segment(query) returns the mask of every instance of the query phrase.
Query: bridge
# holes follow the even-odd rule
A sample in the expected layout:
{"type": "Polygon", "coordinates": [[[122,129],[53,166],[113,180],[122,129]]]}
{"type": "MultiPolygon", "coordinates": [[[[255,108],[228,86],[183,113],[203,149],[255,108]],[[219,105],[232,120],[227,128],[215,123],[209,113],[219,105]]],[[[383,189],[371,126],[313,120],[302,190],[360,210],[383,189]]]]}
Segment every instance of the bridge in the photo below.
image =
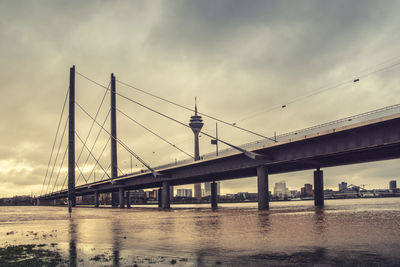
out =
{"type": "Polygon", "coordinates": [[[314,200],[315,206],[324,206],[323,182],[323,168],[352,164],[400,158],[400,105],[391,106],[293,132],[272,137],[265,137],[258,141],[242,145],[234,145],[201,131],[202,125],[201,117],[195,108],[189,127],[193,130],[195,137],[195,156],[186,160],[155,167],[149,165],[116,137],[115,104],[116,89],[115,84],[115,76],[111,75],[111,89],[106,88],[111,93],[111,132],[109,133],[111,142],[111,162],[112,174],[110,178],[75,186],[75,172],[76,166],[75,157],[74,140],[76,133],[74,127],[74,109],[76,105],[92,118],[94,123],[101,125],[92,115],[88,114],[80,104],[74,101],[75,89],[75,66],[70,69],[69,103],[69,132],[68,153],[69,157],[68,188],[43,194],[38,199],[41,204],[51,204],[55,199],[68,198],[69,207],[75,206],[75,196],[94,195],[95,199],[94,207],[99,207],[99,194],[106,193],[112,193],[113,201],[121,207],[130,206],[129,194],[124,194],[130,190],[153,188],[159,188],[159,206],[165,209],[170,208],[170,187],[178,185],[197,184],[204,182],[211,182],[211,207],[217,207],[217,186],[215,181],[252,177],[256,177],[258,186],[258,206],[260,210],[269,209],[269,193],[268,176],[274,174],[306,170],[314,170],[314,200]],[[132,153],[147,169],[119,176],[116,155],[116,143],[118,143],[132,153]],[[200,157],[198,145],[198,133],[203,133],[216,141],[221,142],[231,147],[220,152],[218,156],[213,153],[207,154],[200,157]]]}

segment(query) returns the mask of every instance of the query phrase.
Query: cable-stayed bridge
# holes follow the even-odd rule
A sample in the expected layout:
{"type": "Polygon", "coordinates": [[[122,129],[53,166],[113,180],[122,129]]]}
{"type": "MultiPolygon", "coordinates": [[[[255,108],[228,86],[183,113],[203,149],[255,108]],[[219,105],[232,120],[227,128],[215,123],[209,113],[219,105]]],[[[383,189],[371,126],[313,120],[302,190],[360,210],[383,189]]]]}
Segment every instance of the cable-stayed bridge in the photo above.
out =
{"type": "Polygon", "coordinates": [[[314,170],[315,206],[324,206],[323,191],[323,173],[322,168],[343,165],[400,158],[400,105],[391,106],[308,128],[272,137],[268,137],[208,115],[178,104],[117,80],[112,73],[109,87],[101,84],[78,72],[72,67],[70,71],[70,83],[63,107],[63,112],[69,102],[69,111],[54,160],[52,160],[58,134],[61,128],[62,116],[59,121],[57,132],[39,200],[41,204],[51,204],[54,199],[68,198],[69,206],[75,206],[75,197],[92,194],[96,197],[94,205],[98,207],[99,194],[112,193],[112,205],[123,207],[130,204],[128,191],[149,188],[159,188],[160,200],[159,205],[163,208],[170,208],[170,188],[175,185],[195,184],[195,197],[197,185],[202,182],[211,182],[211,200],[213,208],[217,206],[217,193],[215,181],[257,176],[259,198],[258,203],[259,209],[269,209],[268,175],[303,170],[314,170]],[[117,127],[116,116],[117,112],[143,128],[186,155],[188,159],[153,167],[118,137],[116,131],[117,127]],[[195,152],[193,156],[146,126],[136,121],[128,114],[117,107],[116,102],[117,96],[178,124],[192,129],[195,136],[195,152]],[[116,91],[116,82],[193,112],[190,123],[182,122],[116,91]],[[233,144],[201,130],[203,125],[201,115],[262,138],[258,141],[241,145],[233,144]],[[88,112],[83,105],[75,99],[75,75],[77,75],[104,89],[105,93],[95,115],[88,112]],[[117,143],[146,168],[124,175],[118,166],[117,151],[117,143]],[[206,154],[200,157],[197,138],[200,133],[210,138],[216,143],[223,143],[231,148],[219,151],[218,156],[213,153],[206,154]],[[75,107],[92,121],[88,136],[82,138],[75,130],[75,107]],[[59,151],[68,125],[68,145],[64,152],[58,173],[53,172],[58,161],[59,151]],[[98,115],[107,93],[111,94],[110,107],[103,121],[99,121],[98,115]],[[105,133],[109,138],[96,157],[93,151],[101,132],[105,133]],[[68,153],[68,172],[60,189],[56,189],[64,161],[68,153]],[[111,162],[106,169],[100,161],[105,149],[111,145],[111,162]],[[95,124],[100,130],[92,146],[88,147],[87,141],[95,124]],[[94,167],[86,179],[83,171],[90,157],[95,162],[94,167]],[[90,177],[97,165],[104,174],[98,181],[91,181],[90,177]],[[88,152],[83,166],[78,164],[84,149],[88,152]],[[82,143],[82,150],[75,156],[75,141],[82,143]],[[75,173],[79,173],[78,180],[81,176],[85,183],[77,186],[75,173]],[[104,127],[109,118],[111,126],[109,130],[104,127]],[[53,168],[49,166],[54,161],[53,168]]]}

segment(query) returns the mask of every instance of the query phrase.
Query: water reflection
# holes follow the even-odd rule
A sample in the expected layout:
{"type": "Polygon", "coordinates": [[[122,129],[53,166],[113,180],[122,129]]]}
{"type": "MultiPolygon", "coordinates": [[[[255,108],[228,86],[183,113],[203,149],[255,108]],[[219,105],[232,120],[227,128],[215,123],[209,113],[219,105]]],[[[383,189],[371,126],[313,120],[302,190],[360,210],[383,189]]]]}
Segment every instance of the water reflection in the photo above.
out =
{"type": "Polygon", "coordinates": [[[69,239],[70,237],[69,244],[69,258],[70,266],[75,267],[77,266],[77,248],[76,244],[77,232],[76,233],[77,226],[73,218],[70,218],[69,221],[69,239]]]}
{"type": "Polygon", "coordinates": [[[269,212],[263,211],[259,211],[257,215],[258,221],[257,225],[260,233],[265,234],[267,234],[271,226],[270,217],[268,216],[270,216],[269,212]]]}
{"type": "Polygon", "coordinates": [[[314,233],[316,233],[319,238],[323,236],[324,232],[326,231],[327,225],[326,225],[327,223],[325,219],[325,213],[324,208],[316,207],[315,210],[313,218],[314,224],[314,233]]]}
{"type": "Polygon", "coordinates": [[[119,219],[115,219],[117,220],[113,220],[112,227],[111,225],[113,244],[113,249],[112,247],[113,253],[112,251],[113,259],[113,266],[120,266],[120,238],[119,232],[121,228],[119,221],[119,219]]]}
{"type": "Polygon", "coordinates": [[[229,238],[226,234],[225,230],[230,231],[234,222],[235,218],[229,217],[225,220],[221,221],[221,217],[223,213],[216,210],[210,210],[210,211],[201,216],[195,216],[193,219],[195,227],[195,233],[194,238],[198,240],[196,240],[197,245],[193,247],[194,252],[195,256],[196,266],[209,266],[214,260],[216,258],[220,257],[221,253],[219,248],[222,247],[221,242],[223,242],[229,238]]]}

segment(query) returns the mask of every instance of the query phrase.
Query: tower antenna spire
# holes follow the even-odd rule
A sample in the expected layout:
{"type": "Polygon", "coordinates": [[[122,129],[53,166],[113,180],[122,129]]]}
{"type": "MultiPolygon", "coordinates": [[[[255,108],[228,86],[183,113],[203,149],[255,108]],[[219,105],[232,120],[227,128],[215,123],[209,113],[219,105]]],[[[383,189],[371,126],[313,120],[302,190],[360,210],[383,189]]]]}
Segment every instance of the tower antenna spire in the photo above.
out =
{"type": "Polygon", "coordinates": [[[195,116],[197,116],[197,96],[195,96],[195,116]]]}

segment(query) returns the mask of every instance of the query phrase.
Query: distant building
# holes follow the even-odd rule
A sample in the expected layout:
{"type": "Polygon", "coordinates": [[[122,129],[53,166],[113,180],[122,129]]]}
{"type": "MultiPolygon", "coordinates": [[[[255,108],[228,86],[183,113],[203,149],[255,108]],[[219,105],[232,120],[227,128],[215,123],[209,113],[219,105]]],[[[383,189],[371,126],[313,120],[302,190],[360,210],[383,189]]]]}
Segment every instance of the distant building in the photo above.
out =
{"type": "Polygon", "coordinates": [[[274,194],[275,198],[280,199],[284,199],[288,197],[289,193],[289,191],[287,187],[286,189],[286,185],[285,181],[283,181],[275,183],[274,190],[274,194]]]}
{"type": "Polygon", "coordinates": [[[186,197],[191,198],[192,196],[192,189],[177,189],[177,195],[175,196],[180,197],[186,197]]]}
{"type": "Polygon", "coordinates": [[[235,194],[234,198],[238,200],[243,200],[241,201],[246,200],[244,201],[249,200],[257,200],[258,196],[258,193],[239,192],[236,194],[235,194]]]}
{"type": "Polygon", "coordinates": [[[130,190],[129,193],[131,204],[141,204],[145,203],[145,201],[147,194],[148,193],[141,189],[139,190],[130,190]]]}
{"type": "Polygon", "coordinates": [[[391,180],[389,183],[389,189],[392,190],[397,188],[397,184],[396,180],[391,180]]]}
{"type": "Polygon", "coordinates": [[[312,185],[310,184],[305,184],[301,189],[300,197],[312,197],[314,196],[314,192],[312,188],[312,185]]]}
{"type": "Polygon", "coordinates": [[[146,195],[146,199],[154,200],[158,200],[158,189],[157,189],[150,191],[146,191],[145,194],[146,195]]]}
{"type": "Polygon", "coordinates": [[[206,196],[211,195],[211,182],[205,182],[204,185],[204,192],[203,197],[206,196]]]}
{"type": "Polygon", "coordinates": [[[77,196],[76,199],[76,203],[79,204],[90,204],[94,203],[94,195],[85,195],[81,196],[77,196]]]}
{"type": "Polygon", "coordinates": [[[15,196],[11,198],[0,198],[0,205],[31,205],[33,204],[33,200],[31,196],[27,195],[23,195],[25,196],[15,196]]]}
{"type": "Polygon", "coordinates": [[[347,182],[340,182],[342,183],[338,184],[339,190],[340,191],[344,191],[347,187],[347,182]]]}
{"type": "Polygon", "coordinates": [[[99,196],[99,203],[103,205],[106,204],[111,204],[111,193],[100,193],[99,196]]]}
{"type": "MultiPolygon", "coordinates": [[[[204,185],[204,195],[202,196],[207,196],[211,195],[211,182],[205,182],[204,185]]],[[[217,183],[217,195],[220,195],[220,183],[219,181],[215,183],[217,183]]]]}
{"type": "Polygon", "coordinates": [[[291,190],[289,191],[290,195],[289,193],[290,198],[296,198],[300,197],[300,192],[297,190],[291,190]]]}

